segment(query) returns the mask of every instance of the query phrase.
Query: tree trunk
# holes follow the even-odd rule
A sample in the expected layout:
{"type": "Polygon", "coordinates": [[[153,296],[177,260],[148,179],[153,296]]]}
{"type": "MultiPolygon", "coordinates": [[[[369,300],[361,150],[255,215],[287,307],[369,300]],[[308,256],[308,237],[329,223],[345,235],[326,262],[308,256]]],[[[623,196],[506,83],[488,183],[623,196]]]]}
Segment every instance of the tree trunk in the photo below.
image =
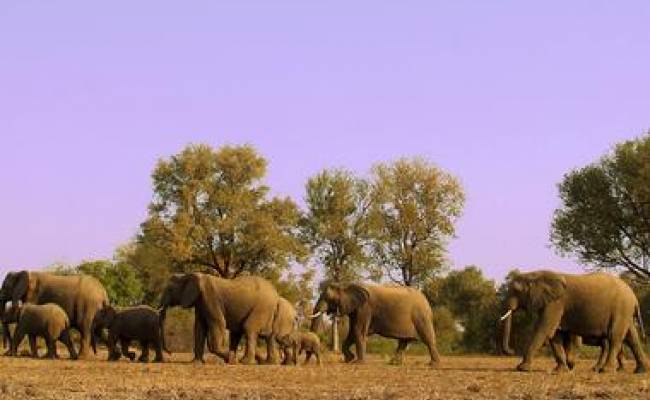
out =
{"type": "Polygon", "coordinates": [[[340,353],[340,346],[339,341],[338,326],[339,318],[337,315],[333,315],[332,319],[331,338],[331,351],[332,351],[337,354],[340,353]]]}

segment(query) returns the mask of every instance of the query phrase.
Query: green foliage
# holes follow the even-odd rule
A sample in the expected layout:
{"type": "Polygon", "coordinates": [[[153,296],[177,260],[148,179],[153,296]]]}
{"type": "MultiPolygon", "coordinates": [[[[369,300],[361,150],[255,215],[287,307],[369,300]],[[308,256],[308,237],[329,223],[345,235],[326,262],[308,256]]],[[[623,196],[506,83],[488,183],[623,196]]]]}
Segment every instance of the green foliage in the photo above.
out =
{"type": "MultiPolygon", "coordinates": [[[[298,307],[299,314],[303,308],[310,305],[314,295],[314,280],[316,272],[315,268],[306,268],[300,273],[291,271],[280,274],[278,270],[273,270],[263,276],[272,282],[280,295],[289,301],[293,305],[298,307]]],[[[308,314],[311,314],[311,306],[309,308],[308,314]]]]}
{"type": "Polygon", "coordinates": [[[613,151],[594,163],[567,173],[558,187],[562,206],[555,211],[551,235],[551,241],[562,255],[574,255],[583,263],[600,268],[616,269],[622,267],[639,278],[650,282],[650,268],[647,262],[650,255],[650,133],[639,138],[618,144],[613,151]]]}
{"type": "Polygon", "coordinates": [[[119,262],[115,263],[109,260],[95,260],[93,261],[85,261],[77,266],[73,267],[58,265],[53,268],[53,272],[64,275],[79,274],[83,274],[92,276],[98,279],[104,287],[112,304],[123,306],[137,305],[141,303],[144,293],[143,288],[136,271],[131,265],[123,262],[119,262]]]}
{"type": "Polygon", "coordinates": [[[297,226],[299,219],[299,210],[290,198],[268,198],[269,188],[261,183],[266,171],[266,161],[250,146],[224,146],[216,150],[206,145],[190,145],[177,155],[159,161],[152,175],[154,188],[154,201],[149,205],[149,217],[142,225],[142,236],[144,241],[155,245],[168,254],[176,269],[196,269],[207,268],[224,278],[233,278],[245,272],[259,275],[269,269],[285,269],[292,260],[301,259],[306,251],[297,238],[297,226]]]}
{"type": "Polygon", "coordinates": [[[370,204],[368,184],[363,180],[356,177],[346,170],[325,170],[315,176],[310,178],[306,185],[306,200],[307,211],[301,223],[303,240],[307,243],[315,256],[324,267],[326,279],[339,283],[358,281],[360,273],[367,263],[367,259],[364,249],[364,241],[367,235],[367,224],[366,217],[370,204]]]}
{"type": "Polygon", "coordinates": [[[464,203],[464,194],[461,185],[457,179],[424,159],[413,159],[401,159],[391,164],[377,164],[373,170],[371,204],[369,219],[371,255],[375,269],[375,276],[387,277],[394,282],[409,286],[419,286],[444,268],[447,239],[455,234],[454,223],[461,214],[464,203]]]}

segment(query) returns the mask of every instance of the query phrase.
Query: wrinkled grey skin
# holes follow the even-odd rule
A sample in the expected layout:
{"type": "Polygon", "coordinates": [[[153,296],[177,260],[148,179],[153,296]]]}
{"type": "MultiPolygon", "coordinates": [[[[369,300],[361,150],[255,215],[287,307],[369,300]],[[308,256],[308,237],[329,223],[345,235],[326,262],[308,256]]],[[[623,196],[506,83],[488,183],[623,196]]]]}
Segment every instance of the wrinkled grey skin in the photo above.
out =
{"type": "MultiPolygon", "coordinates": [[[[427,347],[431,358],[430,365],[434,367],[438,366],[440,359],[436,346],[432,310],[427,300],[419,290],[407,287],[352,284],[345,286],[330,285],[323,290],[314,308],[314,313],[311,317],[316,321],[318,316],[323,313],[349,315],[350,329],[342,347],[346,362],[363,362],[365,353],[367,337],[372,334],[378,334],[385,337],[398,339],[398,346],[392,363],[401,364],[409,342],[420,339],[427,347]],[[356,359],[350,348],[354,343],[356,347],[356,359]]],[[[312,323],[312,330],[316,328],[316,323],[312,323]]]]}
{"type": "MultiPolygon", "coordinates": [[[[273,322],[272,334],[278,342],[278,346],[283,356],[282,364],[287,364],[290,360],[288,359],[289,353],[289,349],[280,344],[279,339],[281,336],[285,336],[293,332],[297,324],[297,312],[294,306],[289,301],[280,296],[273,322]]],[[[279,360],[277,354],[268,354],[265,360],[258,356],[258,360],[260,363],[273,364],[277,364],[279,360]]]]}
{"type": "Polygon", "coordinates": [[[43,272],[20,271],[7,273],[0,290],[0,305],[10,300],[14,306],[20,302],[32,304],[44,304],[51,303],[56,304],[64,310],[70,321],[71,327],[78,330],[81,335],[81,345],[79,355],[80,359],[88,357],[93,336],[91,330],[92,321],[96,311],[108,303],[108,297],[105,290],[99,281],[92,277],[84,275],[61,276],[43,272]]]}
{"type": "Polygon", "coordinates": [[[251,364],[256,362],[256,350],[258,337],[265,337],[267,344],[267,354],[276,354],[276,338],[273,332],[273,322],[278,308],[279,296],[272,284],[263,278],[252,276],[244,276],[233,279],[225,279],[202,273],[189,273],[187,274],[176,274],[171,277],[162,295],[160,315],[164,325],[166,308],[176,306],[187,308],[194,308],[195,314],[194,337],[194,362],[204,362],[204,352],[207,340],[209,350],[227,362],[233,364],[237,362],[236,351],[242,337],[246,336],[246,350],[242,363],[251,364]],[[224,339],[227,332],[229,333],[229,349],[224,349],[224,339]]]}
{"type": "Polygon", "coordinates": [[[288,357],[290,362],[296,365],[298,357],[304,351],[306,355],[304,364],[308,364],[312,354],[316,357],[317,364],[321,366],[321,352],[320,339],[315,333],[311,332],[293,331],[295,332],[279,337],[278,341],[283,348],[292,350],[288,357]]]}
{"type": "Polygon", "coordinates": [[[16,323],[16,327],[9,352],[9,356],[17,356],[17,350],[26,334],[29,339],[31,354],[34,358],[38,357],[38,352],[36,344],[36,338],[40,336],[45,340],[47,347],[46,358],[58,358],[56,346],[56,340],[60,341],[65,344],[68,349],[71,359],[77,359],[78,355],[74,348],[70,335],[70,323],[67,314],[57,304],[47,303],[49,304],[39,305],[29,304],[12,306],[10,310],[3,315],[3,322],[10,323],[16,323]]]}
{"type": "Polygon", "coordinates": [[[505,325],[502,345],[505,352],[510,353],[509,339],[511,327],[512,313],[520,309],[524,309],[537,314],[537,325],[522,361],[516,368],[522,371],[531,371],[533,357],[542,345],[549,339],[559,366],[557,370],[568,370],[565,353],[560,340],[552,340],[557,330],[574,335],[608,341],[609,347],[605,360],[600,368],[600,372],[608,372],[614,370],[614,363],[624,343],[631,349],[636,360],[636,373],[646,372],[646,360],[634,321],[635,317],[639,319],[639,326],[642,326],[637,299],[630,287],[621,279],[605,273],[596,273],[581,275],[563,274],[550,271],[536,271],[515,276],[508,285],[506,303],[508,312],[504,315],[505,325]]]}
{"type": "Polygon", "coordinates": [[[109,361],[117,361],[122,355],[132,360],[135,360],[135,353],[128,350],[132,341],[138,341],[141,348],[140,362],[149,362],[149,347],[153,347],[155,354],[154,362],[164,362],[162,350],[170,354],[165,345],[161,321],[157,310],[145,305],[140,306],[117,308],[110,306],[106,306],[97,312],[93,321],[93,332],[95,336],[101,336],[101,331],[105,329],[108,331],[106,343],[109,351],[109,361]],[[121,351],[118,350],[117,342],[119,342],[121,351]]]}

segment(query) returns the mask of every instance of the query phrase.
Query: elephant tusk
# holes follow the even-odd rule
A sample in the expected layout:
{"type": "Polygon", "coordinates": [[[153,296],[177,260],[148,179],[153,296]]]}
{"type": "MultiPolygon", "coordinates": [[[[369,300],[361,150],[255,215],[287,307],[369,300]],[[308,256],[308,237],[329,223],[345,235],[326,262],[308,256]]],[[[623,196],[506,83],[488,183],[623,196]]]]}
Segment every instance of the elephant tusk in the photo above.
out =
{"type": "Polygon", "coordinates": [[[323,312],[324,311],[320,311],[315,314],[309,316],[308,318],[313,319],[318,318],[323,312]]]}
{"type": "Polygon", "coordinates": [[[501,318],[500,316],[500,321],[503,321],[512,315],[513,311],[511,308],[510,310],[508,310],[501,318]]]}

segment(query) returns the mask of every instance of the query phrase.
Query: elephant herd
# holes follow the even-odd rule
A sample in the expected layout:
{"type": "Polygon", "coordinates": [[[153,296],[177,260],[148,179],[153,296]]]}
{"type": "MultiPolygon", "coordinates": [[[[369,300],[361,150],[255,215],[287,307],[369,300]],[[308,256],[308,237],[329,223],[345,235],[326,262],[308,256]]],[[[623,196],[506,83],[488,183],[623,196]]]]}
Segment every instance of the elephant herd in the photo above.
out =
{"type": "MultiPolygon", "coordinates": [[[[138,341],[142,350],[139,361],[148,361],[150,346],[155,350],[155,361],[163,361],[163,351],[169,352],[165,344],[164,326],[168,308],[177,306],[194,310],[194,361],[204,362],[205,348],[227,363],[296,363],[298,354],[305,351],[307,363],[313,354],[320,365],[321,351],[318,336],[311,332],[302,332],[297,327],[297,313],[292,304],[280,296],[272,284],[263,278],[253,276],[225,279],[202,273],[175,274],[170,278],[162,294],[159,309],[143,306],[121,308],[111,306],[104,288],[95,278],[82,275],[60,276],[43,272],[20,271],[7,273],[0,291],[0,310],[8,355],[15,355],[24,336],[28,335],[33,356],[37,355],[36,336],[43,336],[47,345],[47,357],[57,357],[55,341],[59,340],[67,346],[71,358],[78,358],[70,337],[70,329],[76,329],[82,337],[78,357],[87,358],[91,348],[96,352],[96,342],[103,339],[109,351],[109,360],[116,360],[123,356],[134,361],[136,355],[128,350],[131,342],[138,341]],[[239,359],[236,352],[244,338],[244,354],[239,359]],[[13,338],[8,334],[10,323],[16,323],[13,338]],[[258,352],[258,340],[266,346],[266,352],[258,352]],[[8,311],[5,306],[10,300],[11,307],[8,311]]],[[[542,345],[549,343],[559,371],[573,369],[575,351],[581,342],[602,347],[596,370],[605,373],[621,366],[622,344],[628,345],[636,361],[635,373],[646,372],[646,361],[641,342],[645,335],[638,301],[629,286],[619,278],[603,273],[575,275],[544,271],[516,275],[509,281],[503,318],[503,352],[511,355],[510,341],[513,313],[522,309],[537,315],[534,332],[517,370],[527,371],[531,369],[533,357],[542,345]]],[[[415,288],[361,284],[329,285],[323,289],[314,307],[312,318],[312,332],[323,314],[347,316],[350,322],[349,332],[341,348],[346,362],[364,362],[368,335],[375,334],[398,340],[393,362],[402,363],[409,343],[418,340],[428,348],[431,366],[439,366],[440,358],[436,346],[432,309],[423,294],[415,288]]]]}

